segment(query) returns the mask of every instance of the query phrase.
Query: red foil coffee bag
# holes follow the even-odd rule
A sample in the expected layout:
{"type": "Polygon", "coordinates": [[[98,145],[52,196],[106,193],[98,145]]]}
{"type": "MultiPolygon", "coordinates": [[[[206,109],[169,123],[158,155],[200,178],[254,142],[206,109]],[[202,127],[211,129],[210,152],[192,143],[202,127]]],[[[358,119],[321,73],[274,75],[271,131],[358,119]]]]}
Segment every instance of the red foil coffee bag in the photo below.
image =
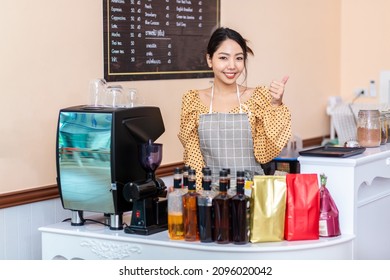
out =
{"type": "Polygon", "coordinates": [[[285,226],[284,238],[287,240],[308,240],[319,239],[319,213],[320,201],[318,179],[318,174],[286,174],[286,181],[287,186],[286,203],[285,226]]]}

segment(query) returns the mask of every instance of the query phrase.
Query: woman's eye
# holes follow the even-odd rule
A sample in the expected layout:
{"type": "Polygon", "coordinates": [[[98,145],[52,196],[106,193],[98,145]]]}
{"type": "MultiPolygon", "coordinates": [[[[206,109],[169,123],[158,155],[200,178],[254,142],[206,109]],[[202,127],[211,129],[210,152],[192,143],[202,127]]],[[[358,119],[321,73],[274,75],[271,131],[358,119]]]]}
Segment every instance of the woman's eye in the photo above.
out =
{"type": "Polygon", "coordinates": [[[241,57],[237,57],[237,60],[243,60],[245,58],[241,57]]]}

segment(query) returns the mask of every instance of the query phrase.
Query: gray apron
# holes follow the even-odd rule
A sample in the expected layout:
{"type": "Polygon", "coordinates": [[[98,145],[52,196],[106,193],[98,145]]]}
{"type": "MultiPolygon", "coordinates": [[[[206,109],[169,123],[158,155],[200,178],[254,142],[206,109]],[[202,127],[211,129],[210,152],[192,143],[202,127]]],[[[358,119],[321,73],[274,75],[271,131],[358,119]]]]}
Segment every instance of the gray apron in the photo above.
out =
{"type": "Polygon", "coordinates": [[[236,114],[230,113],[213,113],[212,106],[214,91],[213,86],[211,92],[211,99],[209,113],[200,115],[198,132],[199,136],[201,152],[206,165],[212,170],[214,184],[218,179],[219,171],[224,168],[230,168],[230,175],[232,179],[232,185],[235,186],[235,179],[237,170],[250,171],[256,174],[264,174],[260,164],[256,160],[254,156],[252,134],[248,114],[243,112],[238,85],[237,86],[237,96],[240,107],[240,113],[236,114]]]}

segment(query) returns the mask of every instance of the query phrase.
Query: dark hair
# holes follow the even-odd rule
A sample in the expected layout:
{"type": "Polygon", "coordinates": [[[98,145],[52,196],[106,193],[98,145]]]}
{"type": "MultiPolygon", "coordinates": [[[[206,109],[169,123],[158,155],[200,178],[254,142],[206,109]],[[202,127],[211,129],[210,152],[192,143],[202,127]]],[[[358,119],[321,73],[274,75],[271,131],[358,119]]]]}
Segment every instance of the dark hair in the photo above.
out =
{"type": "Polygon", "coordinates": [[[219,27],[221,28],[216,29],[211,36],[207,47],[207,53],[210,57],[211,58],[216,51],[225,40],[229,39],[233,40],[239,44],[243,51],[245,60],[247,59],[248,53],[253,55],[254,54],[252,50],[247,46],[247,40],[246,40],[236,31],[232,29],[223,27],[219,27]]]}

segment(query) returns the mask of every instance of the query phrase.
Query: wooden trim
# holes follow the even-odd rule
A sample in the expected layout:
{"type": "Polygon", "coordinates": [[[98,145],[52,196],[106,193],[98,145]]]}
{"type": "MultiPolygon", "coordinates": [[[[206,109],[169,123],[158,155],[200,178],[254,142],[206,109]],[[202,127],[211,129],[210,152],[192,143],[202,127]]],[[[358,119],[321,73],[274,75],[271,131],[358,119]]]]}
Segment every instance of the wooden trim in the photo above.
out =
{"type": "MultiPolygon", "coordinates": [[[[0,194],[0,209],[41,201],[57,198],[59,197],[58,185],[50,185],[46,186],[30,189],[2,194],[0,194]]],[[[183,167],[183,162],[174,163],[165,165],[159,167],[156,174],[160,177],[164,177],[172,175],[175,167],[183,167]]],[[[321,145],[324,137],[315,138],[303,140],[303,147],[316,146],[321,145]]]]}
{"type": "Polygon", "coordinates": [[[26,204],[51,199],[59,197],[59,194],[57,185],[51,185],[49,186],[45,186],[26,190],[18,191],[2,194],[0,194],[0,208],[6,208],[26,204]]]}
{"type": "Polygon", "coordinates": [[[302,144],[304,148],[307,147],[315,146],[319,146],[321,145],[323,140],[327,138],[329,138],[329,136],[325,136],[323,137],[319,137],[308,139],[301,141],[303,142],[302,144]]]}
{"type": "Polygon", "coordinates": [[[156,174],[158,177],[162,177],[171,176],[173,173],[175,167],[180,167],[184,166],[184,163],[182,162],[176,162],[178,163],[173,163],[164,165],[159,167],[157,170],[156,174]]]}

